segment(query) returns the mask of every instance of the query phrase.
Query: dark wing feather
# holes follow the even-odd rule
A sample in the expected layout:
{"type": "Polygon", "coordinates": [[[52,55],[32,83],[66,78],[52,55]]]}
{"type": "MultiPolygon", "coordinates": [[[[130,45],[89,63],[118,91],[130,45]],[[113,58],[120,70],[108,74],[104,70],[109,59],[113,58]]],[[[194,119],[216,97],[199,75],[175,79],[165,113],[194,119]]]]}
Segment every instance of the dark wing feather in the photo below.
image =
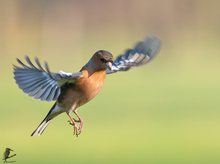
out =
{"type": "Polygon", "coordinates": [[[126,71],[133,67],[135,67],[140,66],[149,62],[158,52],[160,48],[161,43],[159,38],[158,38],[154,36],[150,36],[152,37],[147,37],[144,41],[137,43],[135,47],[132,49],[128,49],[124,54],[120,55],[114,60],[113,65],[111,70],[109,69],[107,69],[107,73],[109,74],[114,73],[120,71],[126,71]]]}
{"type": "Polygon", "coordinates": [[[73,83],[79,78],[82,76],[82,72],[74,73],[66,73],[62,71],[61,71],[57,73],[51,73],[48,65],[45,61],[45,67],[44,69],[40,63],[38,58],[35,58],[35,62],[37,66],[34,65],[28,56],[25,57],[27,64],[27,65],[22,62],[21,60],[17,59],[17,63],[18,62],[20,66],[14,66],[14,77],[19,87],[20,88],[31,97],[45,101],[49,101],[56,100],[58,97],[60,93],[60,88],[63,84],[67,82],[69,83],[73,83]]]}

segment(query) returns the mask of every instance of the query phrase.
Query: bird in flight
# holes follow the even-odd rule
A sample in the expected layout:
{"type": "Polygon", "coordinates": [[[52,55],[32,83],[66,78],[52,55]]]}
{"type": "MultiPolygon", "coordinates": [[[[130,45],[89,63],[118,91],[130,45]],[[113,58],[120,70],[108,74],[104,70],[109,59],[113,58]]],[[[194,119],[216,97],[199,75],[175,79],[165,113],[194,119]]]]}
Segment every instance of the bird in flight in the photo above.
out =
{"type": "Polygon", "coordinates": [[[133,67],[141,66],[147,63],[158,53],[161,44],[160,39],[154,36],[149,36],[151,37],[146,37],[144,41],[139,42],[135,45],[133,49],[128,49],[124,54],[120,55],[114,60],[112,54],[105,50],[100,50],[95,53],[88,62],[81,68],[79,72],[73,73],[68,73],[61,71],[57,73],[51,72],[46,61],[43,67],[39,61],[39,59],[35,57],[35,66],[28,56],[25,57],[27,64],[24,64],[21,60],[17,59],[19,66],[14,66],[14,78],[19,88],[23,90],[23,92],[36,99],[39,99],[43,101],[56,101],[44,119],[36,129],[30,136],[38,136],[42,134],[52,119],[62,113],[66,113],[69,118],[69,122],[73,127],[73,131],[74,135],[78,136],[81,132],[83,127],[83,121],[77,112],[77,108],[88,102],[96,96],[100,91],[103,85],[106,75],[122,71],[126,71],[133,67]],[[75,114],[76,119],[69,114],[72,112],[75,114]]]}

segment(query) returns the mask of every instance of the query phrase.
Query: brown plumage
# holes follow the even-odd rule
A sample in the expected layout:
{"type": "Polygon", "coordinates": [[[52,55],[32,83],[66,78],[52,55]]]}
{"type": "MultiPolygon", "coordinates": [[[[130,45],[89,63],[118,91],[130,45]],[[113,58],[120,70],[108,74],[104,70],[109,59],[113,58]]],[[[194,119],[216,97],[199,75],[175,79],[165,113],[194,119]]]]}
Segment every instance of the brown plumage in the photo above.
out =
{"type": "Polygon", "coordinates": [[[100,91],[103,85],[106,75],[121,71],[126,71],[133,67],[141,66],[149,62],[157,53],[160,47],[160,41],[157,37],[148,37],[143,41],[138,43],[133,49],[129,49],[123,54],[118,56],[114,61],[111,53],[104,50],[100,50],[95,53],[88,62],[88,63],[83,66],[79,72],[75,73],[66,73],[62,71],[56,73],[50,72],[47,62],[43,68],[38,59],[39,58],[35,58],[36,66],[31,62],[30,58],[26,56],[26,60],[27,64],[24,64],[21,60],[17,59],[19,66],[14,66],[14,77],[19,87],[20,88],[31,97],[45,101],[56,101],[56,102],[51,109],[45,118],[31,135],[41,135],[52,119],[58,115],[62,113],[66,113],[70,119],[70,123],[74,129],[74,133],[77,137],[79,135],[83,127],[83,121],[81,117],[77,114],[77,108],[88,102],[96,96],[100,91]],[[73,112],[77,118],[76,120],[69,114],[73,112]]]}
{"type": "Polygon", "coordinates": [[[82,73],[81,77],[77,79],[74,83],[67,83],[61,86],[61,92],[57,100],[56,105],[54,105],[44,120],[32,134],[33,135],[38,135],[42,133],[48,124],[50,120],[61,113],[66,112],[70,119],[70,124],[73,125],[74,129],[74,134],[79,135],[83,127],[83,121],[76,111],[77,108],[84,104],[88,102],[97,95],[100,91],[103,85],[106,75],[106,71],[107,67],[111,67],[112,58],[112,54],[106,51],[102,50],[96,52],[85,66],[84,65],[80,71],[82,73]],[[76,120],[70,116],[70,115],[71,110],[77,116],[78,120],[76,120]],[[77,122],[79,122],[79,126],[77,126],[77,122]]]}

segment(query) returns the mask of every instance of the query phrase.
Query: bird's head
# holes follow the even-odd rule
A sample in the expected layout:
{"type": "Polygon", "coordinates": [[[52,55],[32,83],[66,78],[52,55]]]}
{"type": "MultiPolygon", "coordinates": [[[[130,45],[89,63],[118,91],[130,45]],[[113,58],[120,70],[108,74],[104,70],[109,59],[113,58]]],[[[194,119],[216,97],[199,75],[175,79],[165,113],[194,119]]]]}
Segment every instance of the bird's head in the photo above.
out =
{"type": "Polygon", "coordinates": [[[111,53],[105,50],[101,50],[97,51],[92,57],[91,60],[95,65],[97,70],[107,69],[107,68],[111,69],[113,60],[113,57],[111,53]]]}

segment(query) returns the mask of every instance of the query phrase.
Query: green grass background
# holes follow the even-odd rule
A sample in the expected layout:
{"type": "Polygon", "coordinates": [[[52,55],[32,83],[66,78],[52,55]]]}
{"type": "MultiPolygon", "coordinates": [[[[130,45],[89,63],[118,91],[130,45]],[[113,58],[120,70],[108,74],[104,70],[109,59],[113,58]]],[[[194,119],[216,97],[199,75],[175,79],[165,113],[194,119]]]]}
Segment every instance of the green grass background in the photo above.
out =
{"type": "MultiPolygon", "coordinates": [[[[220,164],[220,103],[219,99],[220,87],[220,76],[219,37],[218,23],[210,25],[206,22],[215,22],[219,16],[214,9],[218,3],[207,5],[214,16],[213,20],[203,16],[209,14],[205,8],[206,2],[194,1],[199,7],[197,11],[198,16],[197,22],[192,23],[190,15],[186,16],[184,28],[177,23],[172,32],[162,28],[155,29],[154,24],[158,17],[149,15],[155,19],[149,21],[149,29],[140,31],[135,34],[135,27],[132,34],[128,29],[123,30],[123,26],[118,29],[103,26],[104,31],[95,29],[85,30],[87,35],[81,45],[74,45],[74,39],[67,36],[73,31],[65,31],[62,26],[54,31],[62,34],[52,37],[51,33],[37,31],[38,27],[30,25],[21,31],[21,22],[26,22],[20,18],[16,26],[11,27],[5,19],[8,30],[3,36],[3,45],[0,49],[1,53],[0,70],[1,78],[0,85],[0,154],[7,147],[14,149],[17,156],[12,159],[21,164],[30,163],[90,163],[112,163],[140,163],[199,164],[220,164]],[[115,55],[121,53],[126,47],[130,47],[139,39],[143,39],[147,32],[161,36],[162,46],[160,53],[149,65],[131,70],[129,72],[113,74],[108,76],[102,91],[96,98],[79,109],[79,113],[83,118],[85,122],[82,134],[77,138],[73,135],[71,126],[67,122],[68,118],[64,113],[53,120],[41,137],[30,137],[31,132],[35,129],[45,116],[53,104],[32,99],[23,93],[14,82],[11,65],[16,63],[15,57],[23,58],[26,52],[32,57],[36,55],[49,62],[52,70],[77,71],[89,58],[95,50],[104,48],[110,50],[115,55]],[[56,41],[60,38],[63,33],[66,40],[56,41]],[[201,19],[205,17],[205,22],[201,19]]],[[[4,10],[9,20],[13,18],[9,13],[15,10],[11,8],[12,2],[0,2],[10,8],[8,12],[4,10]]],[[[174,8],[171,4],[165,5],[161,1],[160,7],[164,5],[168,12],[174,8]]],[[[111,21],[124,25],[118,22],[112,17],[111,21]]],[[[59,10],[66,7],[57,5],[59,10]]],[[[20,1],[22,6],[28,1],[20,1]]],[[[29,14],[35,11],[24,11],[29,14]]],[[[157,15],[164,15],[160,11],[157,15]]],[[[54,26],[44,27],[49,29],[54,26]]],[[[188,4],[184,2],[186,9],[188,4]]],[[[49,4],[54,4],[51,0],[49,4]]],[[[141,0],[142,4],[147,4],[141,0]]],[[[30,17],[25,19],[32,20],[30,17]]],[[[68,7],[67,11],[71,11],[68,7]]]]}

